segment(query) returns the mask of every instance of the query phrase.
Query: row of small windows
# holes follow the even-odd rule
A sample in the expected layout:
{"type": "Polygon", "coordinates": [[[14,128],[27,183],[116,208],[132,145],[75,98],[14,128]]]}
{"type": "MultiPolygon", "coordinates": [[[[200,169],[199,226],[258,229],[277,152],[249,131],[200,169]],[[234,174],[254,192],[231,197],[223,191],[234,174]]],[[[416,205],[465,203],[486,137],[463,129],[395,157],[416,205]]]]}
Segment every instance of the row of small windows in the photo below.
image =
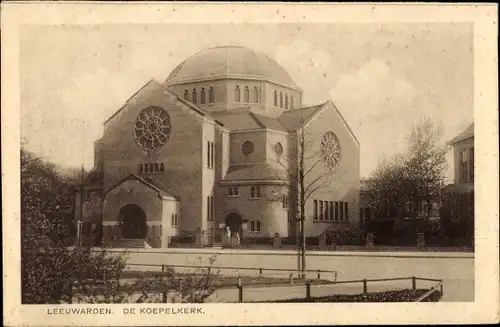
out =
{"type": "Polygon", "coordinates": [[[145,163],[139,165],[139,171],[141,174],[146,173],[154,173],[163,172],[165,171],[164,164],[165,163],[145,163]]]}
{"type": "Polygon", "coordinates": [[[210,87],[208,90],[208,100],[207,97],[207,93],[205,88],[201,88],[201,90],[199,98],[198,97],[197,89],[193,89],[191,93],[191,99],[189,90],[186,89],[184,92],[184,100],[190,101],[195,104],[198,104],[198,99],[200,104],[213,103],[215,102],[214,92],[214,88],[210,87]]]}
{"type": "MultiPolygon", "coordinates": [[[[259,101],[259,94],[257,86],[252,88],[251,100],[250,97],[250,90],[248,86],[245,86],[243,90],[243,103],[258,103],[259,101]]],[[[241,93],[240,86],[236,84],[234,92],[234,102],[242,102],[241,99],[241,93]]]]}
{"type": "MultiPolygon", "coordinates": [[[[261,197],[261,188],[252,186],[251,189],[250,195],[250,199],[260,199],[261,197]]],[[[228,192],[228,197],[239,197],[239,188],[237,187],[229,187],[228,192]]]]}
{"type": "Polygon", "coordinates": [[[274,106],[286,109],[292,109],[294,108],[293,103],[293,96],[285,93],[283,97],[283,92],[279,92],[279,96],[278,97],[278,93],[275,89],[274,94],[274,106]]]}
{"type": "Polygon", "coordinates": [[[345,202],[314,200],[314,221],[348,221],[348,204],[349,203],[345,202]]]}

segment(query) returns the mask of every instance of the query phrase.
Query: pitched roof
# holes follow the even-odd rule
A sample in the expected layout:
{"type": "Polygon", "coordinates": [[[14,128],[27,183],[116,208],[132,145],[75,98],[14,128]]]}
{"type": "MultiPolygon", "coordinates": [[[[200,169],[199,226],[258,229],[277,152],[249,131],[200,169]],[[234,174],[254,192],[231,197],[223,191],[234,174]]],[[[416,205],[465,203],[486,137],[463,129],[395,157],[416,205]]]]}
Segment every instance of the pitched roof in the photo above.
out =
{"type": "Polygon", "coordinates": [[[126,181],[131,180],[136,180],[146,185],[154,190],[160,195],[164,197],[168,197],[176,199],[178,198],[172,193],[163,185],[158,181],[148,177],[149,178],[143,178],[139,176],[132,173],[117,183],[106,191],[106,194],[120,185],[126,181]]]}
{"type": "Polygon", "coordinates": [[[287,130],[279,121],[278,119],[271,117],[266,116],[253,112],[249,112],[250,115],[261,125],[265,128],[273,130],[281,131],[286,132],[287,130]]]}
{"type": "Polygon", "coordinates": [[[474,123],[472,123],[468,128],[453,139],[449,142],[450,145],[458,142],[469,138],[474,137],[474,123]]]}
{"type": "Polygon", "coordinates": [[[250,164],[246,165],[234,165],[230,167],[225,177],[222,182],[235,181],[241,181],[264,180],[282,180],[284,181],[287,176],[285,171],[276,169],[267,164],[250,164]]]}
{"type": "Polygon", "coordinates": [[[324,103],[318,105],[287,111],[283,112],[283,114],[277,120],[289,131],[295,131],[308,122],[314,115],[318,111],[323,107],[324,103]]]}
{"type": "Polygon", "coordinates": [[[241,110],[233,112],[221,112],[213,114],[216,120],[222,123],[227,129],[232,130],[260,129],[264,127],[253,117],[247,110],[242,111],[241,110]]]}
{"type": "Polygon", "coordinates": [[[150,86],[154,86],[160,88],[161,88],[165,91],[170,93],[176,97],[178,101],[183,103],[189,107],[192,110],[203,116],[208,116],[206,117],[212,118],[212,117],[192,103],[183,99],[183,98],[160,83],[153,79],[149,81],[137,91],[130,97],[126,100],[125,104],[121,107],[113,114],[103,123],[104,125],[108,122],[120,112],[124,109],[129,102],[131,100],[142,91],[146,89],[150,86]]]}

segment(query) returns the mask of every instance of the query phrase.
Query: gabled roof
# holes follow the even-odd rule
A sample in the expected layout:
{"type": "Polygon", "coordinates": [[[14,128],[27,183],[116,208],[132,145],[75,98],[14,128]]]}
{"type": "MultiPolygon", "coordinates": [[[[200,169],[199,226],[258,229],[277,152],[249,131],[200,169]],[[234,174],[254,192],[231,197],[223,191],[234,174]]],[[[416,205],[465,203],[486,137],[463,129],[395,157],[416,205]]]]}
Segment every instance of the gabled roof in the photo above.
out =
{"type": "Polygon", "coordinates": [[[253,112],[249,112],[250,115],[264,128],[266,128],[272,130],[287,132],[287,129],[280,123],[278,119],[271,117],[266,116],[253,112]]]}
{"type": "Polygon", "coordinates": [[[183,103],[189,107],[190,109],[203,116],[208,116],[206,117],[213,118],[202,110],[194,105],[194,104],[190,102],[185,100],[180,96],[166,87],[155,80],[152,79],[149,81],[137,91],[130,97],[126,100],[125,104],[112,115],[103,123],[104,125],[124,109],[131,99],[132,99],[143,90],[147,88],[148,86],[156,84],[155,86],[162,89],[167,92],[176,97],[178,101],[183,103]]]}
{"type": "Polygon", "coordinates": [[[131,180],[136,180],[141,183],[149,187],[158,193],[160,196],[175,199],[177,199],[177,197],[157,181],[152,179],[153,178],[143,178],[132,173],[126,177],[110,188],[106,191],[106,195],[107,194],[120,185],[125,182],[131,180]]]}
{"type": "Polygon", "coordinates": [[[285,181],[287,176],[286,175],[286,171],[276,169],[267,164],[246,164],[242,165],[231,165],[225,177],[222,182],[242,181],[263,180],[275,180],[273,181],[280,180],[285,181]]]}
{"type": "Polygon", "coordinates": [[[340,112],[331,100],[326,102],[318,105],[307,107],[302,108],[289,111],[285,111],[278,119],[282,125],[283,125],[291,132],[299,130],[302,126],[306,126],[314,117],[317,114],[329,103],[337,113],[345,127],[346,127],[356,143],[359,145],[359,141],[358,140],[345,120],[340,112]]]}
{"type": "Polygon", "coordinates": [[[450,145],[466,139],[474,137],[474,123],[472,123],[468,128],[453,139],[449,142],[450,145]]]}
{"type": "Polygon", "coordinates": [[[315,114],[317,112],[323,107],[324,103],[323,104],[292,110],[283,112],[283,114],[277,119],[288,131],[292,132],[298,130],[302,126],[306,124],[315,114]]]}
{"type": "Polygon", "coordinates": [[[222,123],[224,127],[231,131],[234,130],[241,130],[262,129],[263,127],[249,112],[248,110],[239,110],[233,112],[229,111],[214,113],[215,119],[222,123]]]}

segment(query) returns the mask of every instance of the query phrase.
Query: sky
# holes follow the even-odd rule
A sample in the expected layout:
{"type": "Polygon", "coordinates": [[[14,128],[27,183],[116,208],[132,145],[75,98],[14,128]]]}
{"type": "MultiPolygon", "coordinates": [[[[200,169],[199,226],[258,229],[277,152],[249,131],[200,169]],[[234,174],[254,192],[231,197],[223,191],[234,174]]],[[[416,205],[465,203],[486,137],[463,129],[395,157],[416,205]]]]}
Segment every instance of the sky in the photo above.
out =
{"type": "MultiPolygon", "coordinates": [[[[102,135],[104,121],[123,105],[127,99],[152,78],[162,83],[174,68],[185,59],[202,49],[223,45],[239,45],[264,53],[278,62],[303,91],[303,106],[313,105],[330,100],[336,105],[360,142],[361,177],[368,177],[382,160],[404,150],[407,136],[412,125],[422,117],[428,117],[444,127],[443,142],[448,141],[468,127],[473,121],[473,29],[470,23],[345,24],[308,23],[266,24],[156,24],[145,25],[133,24],[41,26],[29,26],[21,29],[20,48],[21,134],[28,149],[58,164],[68,167],[84,166],[89,170],[93,165],[93,142],[102,135]]],[[[448,157],[451,164],[451,150],[448,157]]]]}

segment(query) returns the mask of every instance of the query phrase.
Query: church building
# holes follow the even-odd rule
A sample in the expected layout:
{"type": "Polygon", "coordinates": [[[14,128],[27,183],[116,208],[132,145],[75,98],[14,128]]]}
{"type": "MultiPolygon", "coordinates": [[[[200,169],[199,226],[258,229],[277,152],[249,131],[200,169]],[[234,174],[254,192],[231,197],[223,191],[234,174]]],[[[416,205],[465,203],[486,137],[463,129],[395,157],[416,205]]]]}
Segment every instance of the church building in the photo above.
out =
{"type": "Polygon", "coordinates": [[[359,176],[360,170],[359,143],[339,111],[331,101],[306,107],[302,105],[302,90],[279,64],[264,54],[243,47],[223,46],[203,50],[191,56],[177,66],[163,83],[152,80],[137,91],[105,122],[103,136],[94,143],[95,151],[94,166],[84,181],[83,208],[76,210],[77,219],[82,218],[86,231],[94,231],[105,244],[122,240],[139,240],[152,247],[169,247],[174,239],[199,234],[202,245],[218,244],[227,230],[243,239],[274,237],[296,237],[301,197],[305,202],[305,236],[316,236],[343,223],[357,224],[359,217],[359,176]]]}

